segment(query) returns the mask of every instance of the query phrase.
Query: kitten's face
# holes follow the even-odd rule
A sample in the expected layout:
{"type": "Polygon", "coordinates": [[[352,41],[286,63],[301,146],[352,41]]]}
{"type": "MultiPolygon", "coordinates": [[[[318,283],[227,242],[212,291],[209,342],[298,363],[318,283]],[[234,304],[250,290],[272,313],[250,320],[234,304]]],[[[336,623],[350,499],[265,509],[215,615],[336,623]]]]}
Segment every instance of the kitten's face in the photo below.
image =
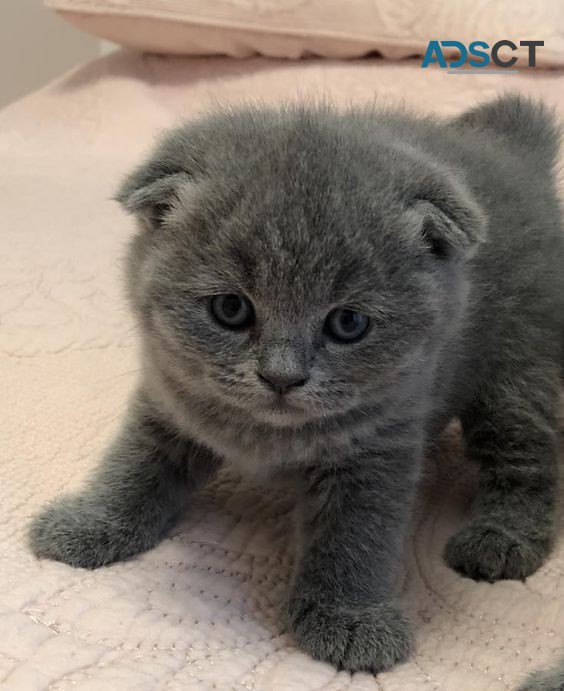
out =
{"type": "MultiPolygon", "coordinates": [[[[367,169],[377,164],[353,141],[345,148],[331,137],[308,152],[308,139],[284,131],[284,144],[262,141],[263,152],[257,153],[257,142],[238,135],[238,160],[206,161],[209,173],[200,179],[175,179],[174,200],[167,206],[158,205],[158,218],[137,238],[130,263],[130,289],[147,338],[154,367],[160,368],[172,387],[206,405],[225,404],[260,423],[288,427],[338,415],[382,399],[400,385],[405,372],[424,368],[431,337],[445,316],[444,303],[449,261],[444,247],[432,247],[422,236],[413,242],[418,229],[412,214],[395,194],[388,175],[376,189],[367,169]]],[[[385,155],[379,164],[389,165],[385,155]]]]}

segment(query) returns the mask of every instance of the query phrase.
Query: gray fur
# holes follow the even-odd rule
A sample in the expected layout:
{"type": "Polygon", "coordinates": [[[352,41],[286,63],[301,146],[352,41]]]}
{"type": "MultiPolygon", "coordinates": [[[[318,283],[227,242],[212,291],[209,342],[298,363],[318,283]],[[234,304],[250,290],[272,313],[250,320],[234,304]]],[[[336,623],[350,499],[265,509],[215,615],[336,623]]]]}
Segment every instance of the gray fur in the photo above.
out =
{"type": "Polygon", "coordinates": [[[520,686],[518,691],[564,691],[564,658],[555,667],[545,671],[539,671],[532,674],[522,686],[520,686]]]}
{"type": "Polygon", "coordinates": [[[195,466],[200,480],[224,461],[266,480],[277,473],[289,473],[301,488],[299,557],[285,615],[300,649],[347,670],[381,671],[407,658],[412,646],[409,628],[395,601],[398,564],[425,447],[453,416],[462,420],[469,455],[482,463],[481,481],[472,519],[446,546],[446,561],[462,574],[476,579],[525,578],[543,562],[553,542],[555,491],[555,417],[564,323],[564,238],[552,171],[557,143],[554,122],[541,106],[511,96],[477,108],[450,122],[385,110],[336,112],[326,107],[253,108],[218,113],[169,133],[146,162],[126,180],[117,198],[140,222],[128,259],[128,289],[142,337],[141,404],[134,402],[129,423],[84,494],[59,501],[33,521],[30,542],[35,554],[90,568],[129,556],[155,544],[184,503],[195,466]],[[253,302],[257,322],[249,329],[231,332],[213,321],[207,299],[221,293],[242,293],[253,302]],[[369,316],[372,324],[366,337],[352,344],[334,343],[322,331],[326,314],[335,307],[349,307],[369,316]],[[280,398],[257,375],[264,369],[301,382],[280,398]]]}

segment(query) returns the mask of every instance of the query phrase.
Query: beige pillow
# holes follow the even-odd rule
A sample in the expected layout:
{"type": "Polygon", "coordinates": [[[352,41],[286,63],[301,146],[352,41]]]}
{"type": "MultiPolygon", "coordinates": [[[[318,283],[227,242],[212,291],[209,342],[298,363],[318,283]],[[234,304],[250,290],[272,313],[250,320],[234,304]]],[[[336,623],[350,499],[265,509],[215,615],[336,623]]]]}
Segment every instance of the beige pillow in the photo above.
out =
{"type": "MultiPolygon", "coordinates": [[[[275,57],[296,58],[311,55],[330,57],[357,57],[375,51],[388,58],[398,58],[424,54],[430,39],[457,40],[467,45],[474,40],[486,41],[491,46],[500,39],[511,39],[518,45],[520,40],[544,40],[544,47],[537,49],[537,65],[564,65],[564,6],[560,0],[386,0],[45,0],[46,5],[58,11],[78,28],[122,45],[152,52],[197,55],[224,54],[237,58],[258,54],[275,57]]],[[[514,54],[519,57],[528,55],[528,48],[519,48],[514,54]]]]}

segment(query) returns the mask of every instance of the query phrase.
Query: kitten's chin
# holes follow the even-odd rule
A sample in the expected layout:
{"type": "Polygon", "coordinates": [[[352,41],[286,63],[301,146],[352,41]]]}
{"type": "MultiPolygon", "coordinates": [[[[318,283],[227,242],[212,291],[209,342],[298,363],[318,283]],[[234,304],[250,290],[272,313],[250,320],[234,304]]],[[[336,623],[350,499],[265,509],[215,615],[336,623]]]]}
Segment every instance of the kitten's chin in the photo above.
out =
{"type": "Polygon", "coordinates": [[[295,398],[291,396],[279,398],[275,396],[270,397],[262,396],[255,399],[244,399],[228,397],[223,398],[224,402],[235,408],[240,412],[250,417],[258,424],[279,428],[296,428],[321,422],[346,413],[355,407],[357,400],[353,398],[339,401],[340,405],[332,408],[327,405],[321,405],[295,398]]]}
{"type": "Polygon", "coordinates": [[[276,406],[270,408],[266,407],[254,412],[253,415],[258,422],[276,427],[298,427],[314,420],[318,417],[304,411],[276,406]]]}
{"type": "Polygon", "coordinates": [[[255,420],[262,424],[267,424],[273,427],[284,428],[294,428],[301,427],[307,424],[314,423],[333,416],[338,411],[332,411],[325,408],[321,408],[314,406],[301,406],[290,400],[280,399],[274,399],[263,405],[257,406],[254,410],[250,411],[255,420]]]}
{"type": "Polygon", "coordinates": [[[316,420],[324,416],[322,412],[310,407],[301,406],[295,402],[282,398],[278,398],[272,397],[267,400],[245,401],[238,400],[236,406],[247,415],[250,415],[257,423],[274,427],[285,428],[299,427],[316,420]]]}

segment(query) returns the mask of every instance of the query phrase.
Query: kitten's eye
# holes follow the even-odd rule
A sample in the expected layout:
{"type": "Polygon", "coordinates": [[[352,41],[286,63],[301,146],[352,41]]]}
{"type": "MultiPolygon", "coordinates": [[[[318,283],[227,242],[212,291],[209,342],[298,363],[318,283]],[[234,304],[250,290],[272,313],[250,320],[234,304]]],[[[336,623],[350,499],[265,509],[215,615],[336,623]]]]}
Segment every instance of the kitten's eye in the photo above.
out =
{"type": "Polygon", "coordinates": [[[212,314],[221,325],[231,329],[242,329],[246,328],[252,324],[254,320],[254,311],[251,302],[245,297],[235,294],[222,294],[211,297],[210,308],[212,314]]]}
{"type": "Polygon", "coordinates": [[[325,332],[333,339],[340,342],[353,342],[360,339],[367,331],[369,320],[367,316],[353,310],[339,308],[330,312],[325,322],[325,332]]]}

